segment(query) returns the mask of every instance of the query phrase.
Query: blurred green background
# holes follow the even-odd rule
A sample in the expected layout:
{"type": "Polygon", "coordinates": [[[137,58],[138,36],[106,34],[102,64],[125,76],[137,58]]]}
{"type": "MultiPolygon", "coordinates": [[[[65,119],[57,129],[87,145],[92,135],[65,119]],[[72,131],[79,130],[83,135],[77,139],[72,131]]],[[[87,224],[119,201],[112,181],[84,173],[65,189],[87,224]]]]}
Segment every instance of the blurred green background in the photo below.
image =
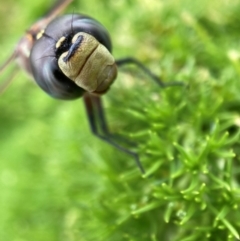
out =
{"type": "MultiPolygon", "coordinates": [[[[102,23],[111,33],[114,57],[135,56],[166,81],[180,80],[186,83],[187,87],[176,87],[163,90],[140,74],[138,70],[132,68],[127,72],[121,72],[116,82],[104,99],[111,130],[139,143],[137,150],[150,178],[143,179],[132,158],[97,139],[90,132],[82,100],[67,102],[52,99],[44,93],[20,70],[17,75],[14,82],[0,98],[0,240],[9,241],[23,241],[128,240],[186,240],[236,240],[240,228],[239,215],[239,131],[240,83],[239,78],[240,70],[239,59],[240,55],[239,22],[240,1],[234,0],[230,1],[220,0],[205,1],[173,0],[166,1],[154,0],[132,0],[118,1],[76,0],[65,11],[69,13],[84,13],[94,17],[102,23]]],[[[1,63],[9,56],[18,40],[24,33],[51,5],[53,1],[34,0],[0,1],[0,57],[1,63]]],[[[0,77],[2,83],[11,72],[11,66],[0,77]]]]}

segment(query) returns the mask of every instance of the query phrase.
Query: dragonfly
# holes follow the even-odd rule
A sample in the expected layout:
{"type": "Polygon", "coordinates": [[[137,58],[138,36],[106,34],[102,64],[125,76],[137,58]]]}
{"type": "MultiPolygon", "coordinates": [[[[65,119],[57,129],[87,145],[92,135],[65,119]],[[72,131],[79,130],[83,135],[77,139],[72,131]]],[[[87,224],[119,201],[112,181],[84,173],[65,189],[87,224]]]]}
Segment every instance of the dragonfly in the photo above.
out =
{"type": "MultiPolygon", "coordinates": [[[[112,56],[112,45],[109,33],[103,25],[92,17],[86,15],[74,13],[70,14],[60,15],[73,0],[57,0],[43,17],[36,22],[27,30],[25,35],[20,39],[12,53],[9,57],[0,67],[0,74],[5,70],[8,65],[15,61],[17,64],[11,75],[0,85],[0,94],[4,91],[13,80],[16,72],[19,67],[25,71],[36,83],[41,89],[49,95],[54,98],[66,100],[74,100],[82,97],[85,105],[86,112],[92,133],[99,138],[133,157],[142,174],[144,174],[145,170],[137,153],[119,144],[117,136],[110,132],[107,120],[105,116],[103,103],[100,97],[107,92],[117,77],[118,68],[127,65],[134,65],[162,88],[170,86],[182,85],[176,81],[165,83],[155,74],[148,69],[145,65],[135,58],[131,57],[116,59],[112,56]]],[[[130,143],[127,139],[125,143],[130,143]]]]}

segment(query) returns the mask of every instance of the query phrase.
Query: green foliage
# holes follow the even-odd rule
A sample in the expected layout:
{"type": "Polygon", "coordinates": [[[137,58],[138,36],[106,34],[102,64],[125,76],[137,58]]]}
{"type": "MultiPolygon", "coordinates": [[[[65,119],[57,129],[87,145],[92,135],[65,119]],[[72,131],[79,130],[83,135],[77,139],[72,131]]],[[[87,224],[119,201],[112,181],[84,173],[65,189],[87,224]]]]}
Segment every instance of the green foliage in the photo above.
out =
{"type": "MultiPolygon", "coordinates": [[[[224,0],[202,1],[177,0],[163,1],[158,0],[116,1],[76,0],[66,11],[71,12],[80,12],[93,16],[105,25],[111,33],[114,47],[114,55],[118,58],[131,55],[141,60],[151,69],[162,77],[165,81],[182,80],[186,86],[162,89],[134,68],[119,73],[118,79],[104,99],[111,130],[138,144],[134,149],[139,155],[147,173],[142,176],[131,157],[98,140],[90,132],[81,101],[65,102],[51,99],[35,86],[27,81],[27,77],[19,72],[14,83],[1,97],[0,104],[0,191],[0,240],[9,241],[66,241],[92,240],[131,241],[159,240],[174,241],[218,241],[226,240],[231,241],[239,239],[240,231],[240,191],[239,187],[240,125],[240,81],[239,2],[235,0],[230,2],[224,0]]],[[[0,55],[2,62],[8,55],[20,36],[51,4],[43,0],[32,1],[20,0],[1,3],[0,7],[1,15],[0,41],[2,50],[0,55]]],[[[11,71],[10,69],[1,75],[2,82],[11,71]]]]}

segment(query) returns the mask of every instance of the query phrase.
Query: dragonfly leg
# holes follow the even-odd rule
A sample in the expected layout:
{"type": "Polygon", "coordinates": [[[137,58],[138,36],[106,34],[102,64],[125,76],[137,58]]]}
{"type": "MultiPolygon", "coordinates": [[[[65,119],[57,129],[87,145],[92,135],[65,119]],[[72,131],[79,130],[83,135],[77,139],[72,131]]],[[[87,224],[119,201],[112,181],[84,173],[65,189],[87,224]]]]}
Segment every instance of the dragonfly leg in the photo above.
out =
{"type": "Polygon", "coordinates": [[[144,169],[140,161],[138,154],[120,145],[116,142],[117,138],[109,132],[109,130],[105,116],[102,102],[100,97],[93,95],[88,94],[84,95],[84,101],[91,130],[92,131],[94,135],[120,150],[130,155],[134,158],[137,165],[143,174],[145,173],[144,169]]]}
{"type": "Polygon", "coordinates": [[[178,81],[173,81],[166,83],[163,82],[157,75],[153,73],[142,63],[138,60],[132,57],[127,57],[125,58],[119,59],[115,61],[118,67],[125,65],[133,64],[134,65],[140,69],[148,76],[153,80],[159,85],[163,88],[171,86],[183,86],[183,83],[178,81]]]}

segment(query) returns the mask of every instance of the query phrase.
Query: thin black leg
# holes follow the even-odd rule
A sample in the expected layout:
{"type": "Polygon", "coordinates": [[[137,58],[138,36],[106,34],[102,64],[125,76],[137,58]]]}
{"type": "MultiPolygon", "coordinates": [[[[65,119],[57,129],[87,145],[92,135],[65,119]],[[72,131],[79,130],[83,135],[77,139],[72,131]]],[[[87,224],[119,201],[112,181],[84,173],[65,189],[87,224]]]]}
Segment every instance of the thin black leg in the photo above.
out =
{"type": "Polygon", "coordinates": [[[98,96],[87,94],[85,95],[84,96],[84,101],[88,118],[91,130],[95,136],[96,135],[99,138],[110,144],[120,150],[130,155],[134,158],[137,165],[143,174],[145,173],[144,169],[139,159],[139,156],[134,152],[126,148],[121,146],[115,141],[116,139],[109,131],[107,123],[104,112],[103,106],[101,100],[102,99],[98,96]]]}
{"type": "Polygon", "coordinates": [[[159,85],[163,88],[171,86],[183,86],[183,83],[177,81],[173,81],[166,83],[163,82],[158,76],[153,73],[139,61],[137,59],[130,57],[126,57],[128,58],[119,59],[115,61],[118,67],[125,65],[132,64],[133,64],[139,68],[147,75],[152,79],[159,85]]]}
{"type": "Polygon", "coordinates": [[[99,120],[100,130],[108,136],[108,137],[117,141],[119,141],[123,142],[132,146],[136,146],[136,143],[134,143],[117,134],[110,133],[109,128],[107,124],[107,123],[103,106],[102,101],[102,99],[98,96],[92,96],[92,102],[93,102],[95,107],[95,111],[97,114],[99,118],[99,120]]]}

